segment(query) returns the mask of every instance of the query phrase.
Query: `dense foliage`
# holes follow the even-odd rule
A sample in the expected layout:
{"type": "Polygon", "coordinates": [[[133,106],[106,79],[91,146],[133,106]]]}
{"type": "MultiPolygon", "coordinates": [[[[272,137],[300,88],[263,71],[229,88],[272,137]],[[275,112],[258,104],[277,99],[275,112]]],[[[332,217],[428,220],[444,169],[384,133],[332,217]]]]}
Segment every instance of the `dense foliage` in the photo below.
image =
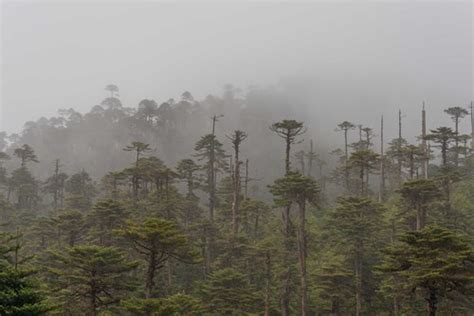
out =
{"type": "Polygon", "coordinates": [[[460,106],[445,110],[454,122],[454,128],[440,127],[426,131],[420,126],[419,143],[411,144],[401,136],[387,142],[386,151],[374,147],[374,129],[344,121],[336,127],[343,135],[344,147],[328,153],[302,138],[308,129],[303,122],[290,119],[271,122],[270,108],[253,106],[259,101],[270,102],[263,91],[254,91],[244,98],[236,97],[236,89],[227,86],[223,97],[210,96],[200,103],[186,91],[179,102],[171,100],[159,105],[154,100],[143,100],[136,109],[123,107],[117,95],[118,87],[110,84],[106,89],[111,95],[88,113],[80,114],[72,109],[60,112],[60,116],[27,123],[21,135],[2,134],[0,216],[0,315],[416,315],[471,315],[474,310],[474,144],[468,135],[460,135],[460,126],[469,112],[460,106]],[[236,131],[224,136],[217,127],[221,123],[236,131]],[[358,142],[349,143],[358,125],[358,142]],[[262,168],[259,178],[252,170],[262,168]],[[230,119],[224,124],[220,112],[230,119]]]}

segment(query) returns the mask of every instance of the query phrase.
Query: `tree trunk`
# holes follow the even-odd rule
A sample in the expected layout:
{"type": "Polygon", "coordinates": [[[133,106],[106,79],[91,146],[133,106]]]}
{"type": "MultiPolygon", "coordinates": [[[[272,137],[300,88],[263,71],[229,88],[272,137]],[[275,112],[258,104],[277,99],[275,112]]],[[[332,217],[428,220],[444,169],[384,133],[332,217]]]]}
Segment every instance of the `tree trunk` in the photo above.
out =
{"type": "Polygon", "coordinates": [[[234,177],[233,193],[232,212],[232,232],[234,239],[238,233],[239,225],[239,219],[240,193],[240,189],[241,185],[240,178],[240,168],[239,153],[239,149],[238,144],[235,149],[235,169],[233,177],[234,177]]]}
{"type": "MultiPolygon", "coordinates": [[[[284,274],[284,281],[282,294],[281,299],[281,307],[283,316],[289,316],[290,310],[290,294],[291,272],[291,266],[290,262],[291,258],[291,239],[290,241],[291,232],[290,206],[286,206],[283,213],[284,223],[284,235],[286,252],[284,261],[285,261],[286,270],[284,274]]],[[[289,136],[286,139],[286,146],[285,169],[285,174],[288,175],[290,171],[290,162],[291,140],[289,136]]]]}
{"type": "Polygon", "coordinates": [[[145,287],[146,291],[145,296],[146,294],[146,298],[151,298],[154,287],[155,268],[156,266],[156,255],[152,254],[148,263],[148,266],[146,276],[146,282],[145,287]]]}
{"type": "Polygon", "coordinates": [[[270,314],[270,307],[271,287],[271,262],[270,251],[266,251],[266,258],[265,262],[266,266],[266,278],[265,297],[264,316],[269,316],[270,314]]]}
{"type": "Polygon", "coordinates": [[[301,311],[300,316],[306,316],[308,312],[307,299],[307,286],[306,263],[307,250],[306,243],[306,232],[305,228],[306,224],[306,201],[299,201],[300,221],[298,231],[298,256],[300,264],[300,283],[301,311]]]}
{"type": "Polygon", "coordinates": [[[436,293],[434,290],[430,290],[429,298],[427,299],[427,303],[428,311],[427,311],[429,316],[436,316],[437,308],[437,302],[438,302],[436,293]]]}
{"type": "Polygon", "coordinates": [[[356,303],[356,311],[355,315],[358,316],[362,315],[361,314],[362,306],[362,266],[360,255],[359,252],[357,252],[355,260],[355,271],[356,291],[355,295],[356,303]]]}

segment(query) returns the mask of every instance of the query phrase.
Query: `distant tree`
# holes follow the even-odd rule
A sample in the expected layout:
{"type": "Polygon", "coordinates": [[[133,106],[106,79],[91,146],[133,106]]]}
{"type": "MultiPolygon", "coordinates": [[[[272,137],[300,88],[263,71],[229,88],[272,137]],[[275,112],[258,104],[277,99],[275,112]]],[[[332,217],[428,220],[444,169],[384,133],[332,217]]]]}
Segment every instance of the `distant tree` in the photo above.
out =
{"type": "MultiPolygon", "coordinates": [[[[344,160],[345,166],[347,169],[348,160],[349,159],[348,146],[349,146],[348,141],[348,135],[349,131],[355,129],[355,125],[353,123],[346,121],[343,122],[337,125],[337,127],[336,131],[342,131],[344,134],[344,155],[345,159],[344,160]]],[[[346,189],[349,190],[349,185],[350,187],[349,180],[349,175],[348,170],[346,169],[345,173],[345,177],[346,189]]]]}
{"type": "Polygon", "coordinates": [[[133,192],[134,200],[136,201],[138,200],[139,180],[137,173],[139,166],[139,162],[142,154],[147,153],[151,151],[150,145],[148,144],[143,143],[141,142],[135,141],[130,144],[123,149],[125,151],[135,152],[135,170],[133,170],[132,185],[133,183],[133,192]]]}
{"type": "Polygon", "coordinates": [[[206,190],[209,194],[209,218],[212,223],[214,216],[214,209],[216,205],[216,173],[226,170],[227,166],[226,155],[222,145],[213,134],[207,134],[200,139],[195,145],[196,156],[199,161],[204,161],[203,169],[205,170],[207,179],[206,184],[206,190]]]}
{"type": "Polygon", "coordinates": [[[39,162],[33,150],[29,145],[25,144],[23,146],[14,150],[14,155],[18,157],[21,161],[21,167],[26,167],[26,163],[31,161],[32,162],[39,162]]]}
{"type": "Polygon", "coordinates": [[[232,211],[232,232],[235,237],[239,231],[240,211],[241,189],[241,178],[240,167],[242,163],[240,159],[240,147],[242,142],[247,138],[247,134],[244,131],[237,130],[230,136],[228,136],[232,144],[234,151],[234,160],[233,183],[233,188],[232,211]]]}
{"type": "Polygon", "coordinates": [[[106,92],[107,91],[109,91],[110,95],[111,99],[112,98],[118,94],[119,90],[118,86],[113,84],[110,84],[105,87],[106,92]]]}
{"type": "Polygon", "coordinates": [[[442,161],[442,167],[447,169],[449,162],[448,155],[450,148],[451,143],[456,140],[457,136],[456,132],[454,132],[451,128],[445,127],[440,127],[434,130],[431,130],[431,133],[426,136],[426,139],[434,142],[436,147],[440,148],[442,161]]]}
{"type": "Polygon", "coordinates": [[[464,117],[470,113],[464,108],[460,107],[448,107],[450,108],[444,110],[444,112],[448,114],[451,117],[455,124],[455,127],[454,132],[456,137],[455,139],[454,156],[455,154],[454,160],[455,166],[458,167],[459,161],[459,138],[458,140],[459,132],[459,123],[460,119],[464,117]]]}
{"type": "Polygon", "coordinates": [[[82,171],[75,174],[69,177],[65,183],[65,190],[67,194],[66,201],[66,205],[68,208],[80,210],[84,211],[90,208],[92,204],[92,201],[95,196],[97,192],[92,180],[89,175],[86,171],[82,170],[82,171]]]}

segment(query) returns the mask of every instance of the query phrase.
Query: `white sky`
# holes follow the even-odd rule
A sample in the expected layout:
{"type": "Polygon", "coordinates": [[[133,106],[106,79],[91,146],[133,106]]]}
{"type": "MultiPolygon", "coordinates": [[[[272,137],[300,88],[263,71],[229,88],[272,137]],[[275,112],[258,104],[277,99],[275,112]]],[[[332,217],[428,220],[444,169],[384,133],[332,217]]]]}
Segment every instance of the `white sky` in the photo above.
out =
{"type": "Polygon", "coordinates": [[[471,2],[373,2],[251,2],[153,2],[85,1],[81,2],[3,1],[1,18],[2,34],[1,42],[2,116],[0,130],[19,131],[25,121],[53,115],[60,108],[72,107],[85,112],[105,97],[104,85],[111,83],[119,85],[121,100],[128,106],[136,106],[141,99],[152,98],[160,102],[189,90],[197,99],[211,93],[219,94],[223,85],[229,82],[244,89],[250,85],[266,86],[278,83],[283,78],[300,78],[314,94],[308,100],[315,103],[314,116],[326,116],[321,128],[334,125],[344,111],[344,119],[364,119],[375,122],[382,113],[394,118],[399,106],[407,114],[407,125],[418,121],[419,106],[424,98],[431,108],[433,124],[446,119],[441,110],[447,106],[466,105],[472,99],[473,81],[473,37],[472,26],[473,14],[471,2]]]}

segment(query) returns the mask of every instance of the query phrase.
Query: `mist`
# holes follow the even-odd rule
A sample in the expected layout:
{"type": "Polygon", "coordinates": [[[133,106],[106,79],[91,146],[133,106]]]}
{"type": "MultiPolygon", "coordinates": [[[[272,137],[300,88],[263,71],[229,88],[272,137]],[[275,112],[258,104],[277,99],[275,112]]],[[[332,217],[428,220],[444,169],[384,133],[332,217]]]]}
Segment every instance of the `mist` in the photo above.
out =
{"type": "Polygon", "coordinates": [[[220,94],[225,84],[231,84],[245,91],[252,86],[277,86],[303,102],[298,102],[307,124],[320,133],[332,132],[339,116],[343,115],[361,123],[376,122],[381,115],[386,115],[388,130],[396,131],[398,108],[403,110],[409,135],[419,132],[409,128],[419,121],[421,102],[426,101],[430,125],[440,123],[443,107],[468,104],[472,97],[472,5],[470,1],[450,3],[414,2],[302,3],[295,5],[287,3],[242,2],[216,3],[122,2],[25,2],[2,1],[2,131],[19,132],[25,121],[56,115],[58,109],[72,107],[81,112],[87,111],[105,97],[104,86],[112,82],[119,87],[122,104],[134,108],[144,98],[160,101],[178,97],[183,91],[190,91],[197,100],[211,94],[220,94]]]}

